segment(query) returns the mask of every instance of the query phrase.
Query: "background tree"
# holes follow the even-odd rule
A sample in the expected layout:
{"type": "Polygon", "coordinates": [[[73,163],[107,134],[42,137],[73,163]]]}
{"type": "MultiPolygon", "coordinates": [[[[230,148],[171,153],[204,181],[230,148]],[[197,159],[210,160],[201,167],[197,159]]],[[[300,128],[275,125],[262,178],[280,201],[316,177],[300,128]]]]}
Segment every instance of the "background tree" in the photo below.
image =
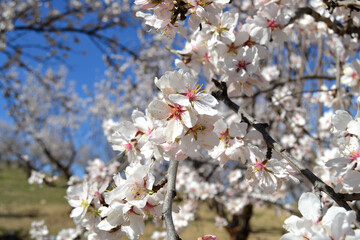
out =
{"type": "Polygon", "coordinates": [[[26,139],[26,150],[18,148],[16,154],[20,156],[24,154],[32,155],[33,166],[41,166],[34,161],[52,165],[51,169],[55,172],[60,171],[68,177],[72,174],[71,166],[75,163],[82,165],[92,156],[105,156],[110,159],[114,156],[113,152],[105,151],[108,145],[102,134],[102,121],[112,118],[128,118],[128,114],[135,106],[140,109],[144,109],[154,90],[153,82],[144,80],[153,78],[170,65],[168,50],[160,48],[165,41],[146,37],[146,30],[139,28],[137,34],[134,30],[139,23],[132,17],[133,10],[129,1],[2,1],[1,34],[2,61],[0,69],[1,80],[0,87],[6,102],[6,109],[14,122],[17,134],[26,139]],[[67,68],[73,69],[67,62],[67,58],[82,55],[86,58],[86,45],[89,40],[94,51],[100,51],[107,69],[104,73],[104,79],[94,86],[94,90],[86,89],[85,93],[78,94],[73,85],[67,78],[67,68]],[[133,50],[124,44],[124,38],[133,39],[133,50]],[[124,32],[133,32],[129,38],[124,32]],[[154,51],[156,45],[160,49],[154,51]],[[81,150],[86,148],[88,152],[81,150]]]}

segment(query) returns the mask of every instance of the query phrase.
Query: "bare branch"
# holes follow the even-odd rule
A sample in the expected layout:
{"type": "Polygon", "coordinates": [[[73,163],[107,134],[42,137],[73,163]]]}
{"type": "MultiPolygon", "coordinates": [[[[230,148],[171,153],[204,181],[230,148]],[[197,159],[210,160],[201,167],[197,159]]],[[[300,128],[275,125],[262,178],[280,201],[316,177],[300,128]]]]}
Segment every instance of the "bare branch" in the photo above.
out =
{"type": "Polygon", "coordinates": [[[69,168],[65,166],[55,157],[54,157],[52,153],[48,148],[44,142],[43,139],[36,137],[34,137],[34,138],[39,145],[42,149],[42,150],[49,160],[49,161],[57,166],[57,168],[63,172],[66,179],[71,179],[69,178],[73,175],[72,174],[69,168]]]}
{"type": "Polygon", "coordinates": [[[360,200],[360,193],[344,194],[339,193],[340,197],[344,200],[347,201],[360,200]]]}
{"type": "Polygon", "coordinates": [[[168,181],[168,180],[167,176],[165,176],[161,179],[154,185],[152,190],[155,192],[159,191],[162,187],[163,188],[168,181]]]}
{"type": "Polygon", "coordinates": [[[166,228],[167,232],[167,236],[169,240],[181,240],[176,231],[175,228],[173,221],[172,214],[172,203],[174,196],[175,198],[176,192],[175,188],[176,180],[177,170],[179,162],[175,160],[172,160],[169,167],[167,176],[168,180],[167,191],[165,197],[163,208],[163,212],[162,214],[165,221],[166,228]]]}

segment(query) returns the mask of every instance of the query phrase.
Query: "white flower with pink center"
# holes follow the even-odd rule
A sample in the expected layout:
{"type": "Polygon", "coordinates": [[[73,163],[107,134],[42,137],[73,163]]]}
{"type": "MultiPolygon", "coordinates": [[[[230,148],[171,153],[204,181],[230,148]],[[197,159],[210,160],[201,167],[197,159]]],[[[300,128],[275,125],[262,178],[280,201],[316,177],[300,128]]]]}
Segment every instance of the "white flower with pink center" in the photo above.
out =
{"type": "Polygon", "coordinates": [[[150,196],[149,194],[151,191],[155,180],[154,176],[150,173],[149,166],[145,165],[137,164],[132,164],[127,167],[125,171],[127,178],[123,179],[120,174],[114,176],[114,180],[117,187],[107,195],[105,199],[106,203],[110,204],[113,202],[120,201],[124,200],[130,204],[139,208],[143,208],[146,204],[147,200],[150,196]]]}
{"type": "Polygon", "coordinates": [[[358,59],[351,64],[346,64],[344,67],[343,71],[343,75],[341,78],[341,83],[345,85],[350,87],[354,87],[360,85],[360,62],[358,59]]]}
{"type": "Polygon", "coordinates": [[[211,149],[215,146],[218,145],[219,141],[217,134],[213,131],[214,127],[214,123],[218,120],[218,117],[214,116],[203,115],[199,115],[198,121],[194,127],[188,129],[185,134],[181,139],[179,143],[182,152],[188,156],[195,158],[197,157],[201,157],[201,149],[202,147],[206,149],[211,149]]]}
{"type": "Polygon", "coordinates": [[[248,168],[247,173],[247,178],[251,186],[256,186],[260,187],[265,193],[272,193],[276,191],[281,187],[282,183],[286,181],[290,178],[287,170],[285,167],[286,165],[284,161],[276,159],[270,158],[272,159],[267,159],[263,153],[256,147],[251,147],[250,152],[250,157],[251,163],[248,168]]]}
{"type": "Polygon", "coordinates": [[[222,12],[214,16],[212,16],[211,20],[206,22],[210,25],[210,26],[206,32],[208,34],[212,36],[212,37],[209,41],[209,46],[212,46],[211,47],[215,45],[220,41],[227,43],[232,43],[235,39],[235,37],[234,30],[238,23],[239,14],[238,13],[226,12],[222,12]]]}
{"type": "Polygon", "coordinates": [[[170,142],[174,142],[176,138],[180,136],[183,132],[185,126],[189,128],[193,127],[196,123],[197,119],[196,115],[189,109],[180,105],[176,104],[167,104],[166,102],[159,100],[154,100],[149,104],[148,109],[150,116],[154,118],[154,119],[166,121],[166,126],[164,130],[165,132],[166,141],[170,142]]]}
{"type": "Polygon", "coordinates": [[[235,40],[233,42],[226,44],[222,42],[219,42],[216,46],[216,50],[218,51],[219,55],[226,59],[230,57],[232,58],[236,56],[241,48],[241,47],[245,46],[249,43],[250,37],[249,33],[245,31],[238,31],[235,36],[235,40]]]}
{"type": "Polygon", "coordinates": [[[182,69],[189,69],[193,75],[199,74],[202,70],[207,79],[211,79],[214,75],[214,74],[218,73],[220,69],[217,66],[218,57],[215,51],[214,51],[208,47],[208,41],[210,36],[201,31],[193,36],[193,37],[190,41],[186,43],[185,48],[182,50],[176,52],[181,56],[181,60],[176,58],[175,62],[176,66],[182,69]]]}
{"type": "Polygon", "coordinates": [[[348,144],[340,147],[342,150],[342,157],[338,157],[327,161],[325,165],[331,168],[335,171],[334,177],[335,176],[337,180],[332,182],[340,188],[344,188],[344,190],[349,191],[360,191],[360,184],[359,180],[360,176],[360,143],[358,138],[354,137],[347,137],[346,140],[348,144]]]}
{"type": "Polygon", "coordinates": [[[244,163],[249,157],[249,152],[248,147],[246,143],[246,138],[248,137],[247,130],[247,123],[232,123],[229,128],[222,118],[214,124],[214,132],[218,135],[219,139],[219,145],[215,146],[210,152],[210,154],[213,158],[218,160],[222,166],[229,160],[240,160],[244,163]]]}
{"type": "Polygon", "coordinates": [[[255,17],[253,23],[257,26],[252,29],[251,35],[255,35],[256,37],[260,39],[260,44],[266,44],[270,41],[271,37],[275,42],[282,43],[288,39],[287,35],[282,31],[288,21],[282,13],[281,14],[280,7],[275,3],[270,3],[263,8],[255,17]]]}
{"type": "Polygon", "coordinates": [[[226,71],[229,76],[229,78],[228,76],[230,82],[236,81],[237,82],[246,82],[247,78],[257,71],[257,62],[256,49],[252,48],[245,47],[242,47],[238,52],[237,56],[234,58],[226,58],[224,62],[225,62],[224,71],[226,71]]]}
{"type": "Polygon", "coordinates": [[[125,152],[129,162],[133,162],[137,161],[141,158],[138,146],[138,141],[136,137],[136,135],[138,131],[135,127],[133,123],[126,121],[127,122],[122,122],[118,125],[120,125],[113,135],[111,136],[110,141],[114,150],[116,151],[125,152]]]}
{"type": "Polygon", "coordinates": [[[170,94],[169,99],[173,102],[181,106],[193,108],[199,114],[203,114],[213,116],[217,114],[217,110],[213,109],[218,103],[215,97],[201,89],[201,87],[192,77],[189,73],[185,73],[183,79],[180,81],[172,81],[171,84],[176,92],[176,94],[170,94]]]}

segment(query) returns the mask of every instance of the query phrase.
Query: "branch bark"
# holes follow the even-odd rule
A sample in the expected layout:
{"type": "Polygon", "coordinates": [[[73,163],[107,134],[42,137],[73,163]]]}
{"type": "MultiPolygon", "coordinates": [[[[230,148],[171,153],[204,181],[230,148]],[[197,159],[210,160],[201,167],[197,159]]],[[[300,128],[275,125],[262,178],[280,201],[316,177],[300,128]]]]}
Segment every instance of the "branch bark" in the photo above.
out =
{"type": "Polygon", "coordinates": [[[346,201],[349,201],[360,200],[360,193],[352,193],[350,194],[339,194],[342,199],[346,201]]]}
{"type": "Polygon", "coordinates": [[[169,240],[181,240],[176,231],[175,228],[172,216],[172,203],[174,196],[175,198],[176,192],[175,186],[176,184],[176,178],[177,170],[179,162],[175,160],[172,160],[169,167],[167,177],[168,181],[167,190],[165,197],[163,208],[163,213],[162,213],[164,221],[166,226],[167,236],[169,240]]]}

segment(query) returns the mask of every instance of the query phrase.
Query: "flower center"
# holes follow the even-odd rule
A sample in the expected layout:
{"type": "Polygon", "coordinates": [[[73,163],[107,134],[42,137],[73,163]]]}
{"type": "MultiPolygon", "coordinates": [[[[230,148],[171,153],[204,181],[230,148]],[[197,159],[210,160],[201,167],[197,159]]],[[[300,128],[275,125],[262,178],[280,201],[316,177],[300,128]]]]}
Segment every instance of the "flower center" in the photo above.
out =
{"type": "Polygon", "coordinates": [[[190,102],[198,100],[197,99],[197,92],[196,90],[188,89],[186,92],[186,94],[187,100],[188,98],[190,102]]]}
{"type": "Polygon", "coordinates": [[[124,145],[126,150],[127,150],[131,151],[132,149],[132,144],[130,143],[128,143],[124,145]]]}
{"type": "Polygon", "coordinates": [[[243,46],[248,46],[250,48],[255,45],[255,41],[252,41],[250,37],[249,38],[244,44],[243,42],[243,46]]]}
{"type": "Polygon", "coordinates": [[[355,72],[353,73],[352,73],[351,77],[354,79],[356,79],[357,75],[357,73],[355,72]]]}
{"type": "Polygon", "coordinates": [[[205,54],[203,59],[205,60],[203,61],[210,62],[210,58],[208,54],[207,53],[205,54]]]}
{"type": "Polygon", "coordinates": [[[152,129],[148,129],[146,132],[147,137],[148,136],[152,133],[152,129]]]}
{"type": "Polygon", "coordinates": [[[174,104],[174,106],[170,105],[168,106],[171,108],[170,111],[170,115],[167,120],[167,121],[171,119],[181,120],[181,117],[182,115],[185,111],[185,109],[181,106],[177,104],[174,104]]]}
{"type": "Polygon", "coordinates": [[[237,54],[237,49],[241,46],[237,46],[233,43],[230,44],[226,46],[228,47],[227,53],[232,53],[237,54]]]}
{"type": "Polygon", "coordinates": [[[220,140],[223,141],[228,145],[229,145],[229,141],[233,138],[229,135],[229,131],[228,127],[225,131],[221,132],[220,133],[220,140]]]}
{"type": "Polygon", "coordinates": [[[237,72],[241,70],[246,70],[246,66],[250,63],[248,63],[243,60],[242,60],[238,61],[238,62],[236,66],[237,66],[237,71],[236,69],[237,72]]]}
{"type": "Polygon", "coordinates": [[[262,163],[264,162],[262,162],[257,159],[256,160],[256,164],[254,166],[255,170],[262,172],[264,171],[266,167],[265,168],[265,164],[262,163]]]}
{"type": "Polygon", "coordinates": [[[131,191],[133,198],[137,200],[142,199],[144,198],[147,192],[145,188],[140,185],[139,183],[136,183],[132,185],[131,190],[131,191]]]}
{"type": "Polygon", "coordinates": [[[279,26],[276,22],[275,20],[268,20],[268,25],[266,26],[272,30],[274,30],[274,29],[279,27],[279,26]]]}
{"type": "Polygon", "coordinates": [[[83,199],[81,202],[80,206],[84,208],[82,209],[85,209],[89,206],[88,199],[83,199]]]}
{"type": "Polygon", "coordinates": [[[351,152],[350,154],[350,158],[352,161],[356,161],[357,162],[359,158],[360,160],[360,151],[357,152],[351,152]]]}

